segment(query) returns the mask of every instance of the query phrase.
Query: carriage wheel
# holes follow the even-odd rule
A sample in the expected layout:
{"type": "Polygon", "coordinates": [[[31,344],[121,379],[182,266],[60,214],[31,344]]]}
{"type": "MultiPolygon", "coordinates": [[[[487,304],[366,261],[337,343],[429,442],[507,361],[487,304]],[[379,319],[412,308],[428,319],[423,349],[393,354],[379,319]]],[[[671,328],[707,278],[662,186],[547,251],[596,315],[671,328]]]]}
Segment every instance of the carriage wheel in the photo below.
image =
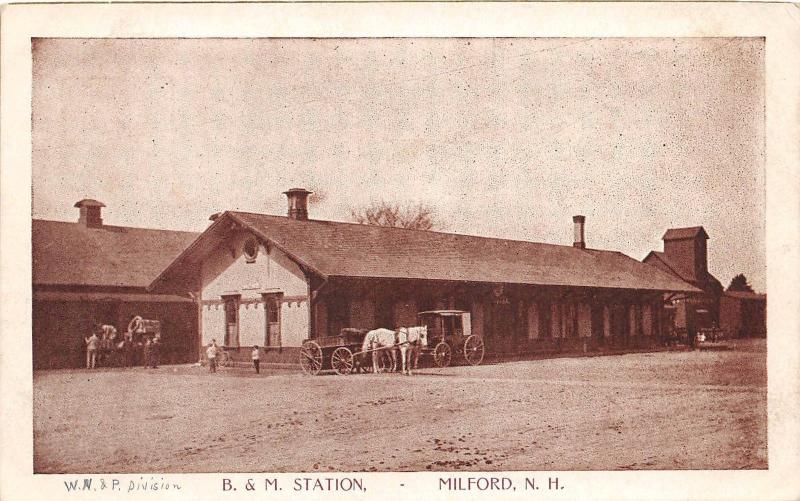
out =
{"type": "Polygon", "coordinates": [[[438,367],[443,368],[447,367],[450,365],[452,353],[452,349],[450,347],[446,342],[442,341],[435,346],[433,354],[434,362],[438,367]]]}
{"type": "Polygon", "coordinates": [[[331,356],[331,366],[338,375],[346,375],[352,372],[354,365],[354,358],[352,353],[347,347],[340,347],[335,349],[331,356]]]}
{"type": "Polygon", "coordinates": [[[378,354],[378,368],[379,372],[395,372],[396,368],[396,363],[394,359],[393,359],[389,350],[381,350],[378,354]]]}
{"type": "Polygon", "coordinates": [[[480,336],[475,335],[469,335],[464,343],[463,350],[465,360],[471,365],[479,365],[484,358],[485,350],[484,344],[480,336]]]}
{"type": "Polygon", "coordinates": [[[322,369],[323,361],[321,348],[315,341],[307,341],[301,346],[300,355],[300,363],[303,370],[306,374],[313,375],[317,375],[322,369]]]}

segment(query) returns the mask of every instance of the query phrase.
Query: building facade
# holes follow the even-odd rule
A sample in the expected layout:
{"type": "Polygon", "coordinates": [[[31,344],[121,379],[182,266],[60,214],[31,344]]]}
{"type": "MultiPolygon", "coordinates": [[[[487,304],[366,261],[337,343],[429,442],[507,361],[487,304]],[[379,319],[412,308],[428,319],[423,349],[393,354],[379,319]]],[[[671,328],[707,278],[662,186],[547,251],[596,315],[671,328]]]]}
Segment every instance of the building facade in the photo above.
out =
{"type": "Polygon", "coordinates": [[[201,345],[214,339],[242,357],[256,344],[265,348],[265,360],[295,362],[298,349],[305,339],[337,334],[345,326],[368,329],[417,325],[419,312],[434,309],[451,308],[469,311],[473,333],[483,336],[489,355],[501,356],[550,351],[614,350],[653,346],[662,342],[664,294],[695,295],[702,291],[675,276],[617,252],[586,248],[583,238],[585,221],[581,216],[574,219],[576,239],[573,245],[565,246],[434,232],[380,227],[308,219],[305,189],[288,190],[289,209],[287,217],[229,211],[211,217],[214,222],[151,283],[149,291],[196,299],[201,312],[201,345]]]}
{"type": "Polygon", "coordinates": [[[663,252],[651,251],[642,261],[682,280],[698,289],[702,290],[702,294],[669,293],[665,297],[670,326],[675,329],[695,333],[700,329],[720,325],[720,299],[723,293],[723,285],[708,271],[707,246],[708,234],[702,226],[697,227],[675,228],[667,230],[663,237],[663,252]]]}
{"type": "Polygon", "coordinates": [[[766,321],[767,299],[766,294],[759,294],[751,292],[737,291],[726,291],[720,299],[720,327],[732,336],[737,338],[760,337],[766,337],[766,321]]]}
{"type": "Polygon", "coordinates": [[[197,360],[198,310],[194,299],[184,296],[150,293],[146,288],[155,276],[197,237],[197,233],[104,225],[101,211],[105,204],[94,200],[82,200],[74,204],[80,213],[78,222],[51,221],[34,219],[32,223],[32,275],[33,365],[35,369],[80,367],[85,365],[85,339],[98,324],[114,325],[121,334],[134,316],[161,321],[162,339],[161,359],[163,363],[189,362],[197,360]]]}

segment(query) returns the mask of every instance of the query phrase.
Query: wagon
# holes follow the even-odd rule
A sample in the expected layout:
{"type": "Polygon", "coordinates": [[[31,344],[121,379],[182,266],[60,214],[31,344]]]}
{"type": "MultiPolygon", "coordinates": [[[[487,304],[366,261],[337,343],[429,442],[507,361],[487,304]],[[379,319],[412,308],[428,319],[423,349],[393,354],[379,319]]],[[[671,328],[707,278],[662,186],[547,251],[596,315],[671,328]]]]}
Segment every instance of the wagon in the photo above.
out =
{"type": "Polygon", "coordinates": [[[128,332],[130,332],[132,336],[132,340],[136,343],[140,343],[147,339],[153,340],[156,337],[161,337],[161,324],[159,320],[144,319],[139,316],[135,316],[128,324],[128,332]]]}
{"type": "MultiPolygon", "coordinates": [[[[358,370],[367,371],[372,369],[371,353],[360,352],[367,329],[343,328],[338,335],[307,339],[303,343],[300,349],[300,363],[304,372],[310,375],[316,375],[323,371],[332,371],[340,375],[345,375],[358,370]]],[[[378,366],[380,370],[394,371],[394,361],[389,352],[392,348],[379,349],[378,366]]]]}
{"type": "Polygon", "coordinates": [[[156,337],[160,340],[162,335],[161,322],[153,319],[145,319],[137,315],[131,319],[121,337],[117,337],[117,331],[111,325],[101,327],[105,328],[110,326],[113,330],[113,335],[107,339],[104,334],[101,344],[101,351],[100,355],[103,363],[112,366],[119,366],[132,365],[142,363],[139,359],[142,354],[141,350],[147,340],[153,341],[156,337]]]}
{"type": "Polygon", "coordinates": [[[459,310],[432,310],[418,313],[423,324],[427,326],[428,349],[424,351],[431,355],[436,366],[443,368],[449,366],[454,356],[461,358],[470,365],[479,365],[483,360],[485,353],[485,346],[481,337],[471,332],[470,312],[459,310]]]}

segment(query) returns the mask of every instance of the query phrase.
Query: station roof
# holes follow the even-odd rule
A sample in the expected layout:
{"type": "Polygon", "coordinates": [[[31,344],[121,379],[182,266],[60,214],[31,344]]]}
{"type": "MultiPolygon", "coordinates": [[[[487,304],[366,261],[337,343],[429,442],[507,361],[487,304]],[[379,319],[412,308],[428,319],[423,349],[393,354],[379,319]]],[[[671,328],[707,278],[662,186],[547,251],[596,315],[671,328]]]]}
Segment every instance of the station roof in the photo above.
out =
{"type": "Polygon", "coordinates": [[[281,216],[229,211],[223,213],[154,280],[149,289],[162,292],[175,291],[181,277],[186,277],[234,231],[247,231],[280,250],[309,272],[324,278],[335,277],[380,278],[542,285],[662,291],[701,292],[676,276],[615,251],[576,248],[568,246],[429,231],[414,230],[318,220],[298,220],[281,216]]]}
{"type": "Polygon", "coordinates": [[[105,225],[91,229],[79,223],[33,219],[32,224],[32,269],[34,285],[67,285],[80,286],[147,287],[155,277],[198,237],[199,233],[179,231],[148,229],[105,225]]]}
{"type": "Polygon", "coordinates": [[[709,284],[713,284],[720,290],[722,290],[722,286],[718,279],[710,273],[706,272],[705,276],[700,280],[693,278],[685,268],[683,269],[675,263],[671,262],[666,253],[658,251],[651,251],[642,261],[649,264],[658,265],[653,261],[656,260],[661,263],[661,268],[667,272],[687,282],[702,285],[702,280],[709,284]]]}

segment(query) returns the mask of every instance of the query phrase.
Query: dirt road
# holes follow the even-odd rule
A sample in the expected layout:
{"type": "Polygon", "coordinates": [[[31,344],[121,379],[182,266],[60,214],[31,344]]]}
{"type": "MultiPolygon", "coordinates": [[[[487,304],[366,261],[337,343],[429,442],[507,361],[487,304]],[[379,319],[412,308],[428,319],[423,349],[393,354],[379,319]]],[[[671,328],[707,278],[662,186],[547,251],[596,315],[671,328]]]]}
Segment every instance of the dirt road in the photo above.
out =
{"type": "Polygon", "coordinates": [[[527,361],[481,366],[423,370],[413,378],[396,375],[310,376],[286,372],[270,372],[257,376],[244,369],[226,369],[213,375],[198,367],[85,371],[47,371],[34,375],[34,459],[36,472],[245,472],[467,470],[743,469],[767,467],[766,358],[764,341],[740,345],[736,351],[662,353],[527,361]]]}

